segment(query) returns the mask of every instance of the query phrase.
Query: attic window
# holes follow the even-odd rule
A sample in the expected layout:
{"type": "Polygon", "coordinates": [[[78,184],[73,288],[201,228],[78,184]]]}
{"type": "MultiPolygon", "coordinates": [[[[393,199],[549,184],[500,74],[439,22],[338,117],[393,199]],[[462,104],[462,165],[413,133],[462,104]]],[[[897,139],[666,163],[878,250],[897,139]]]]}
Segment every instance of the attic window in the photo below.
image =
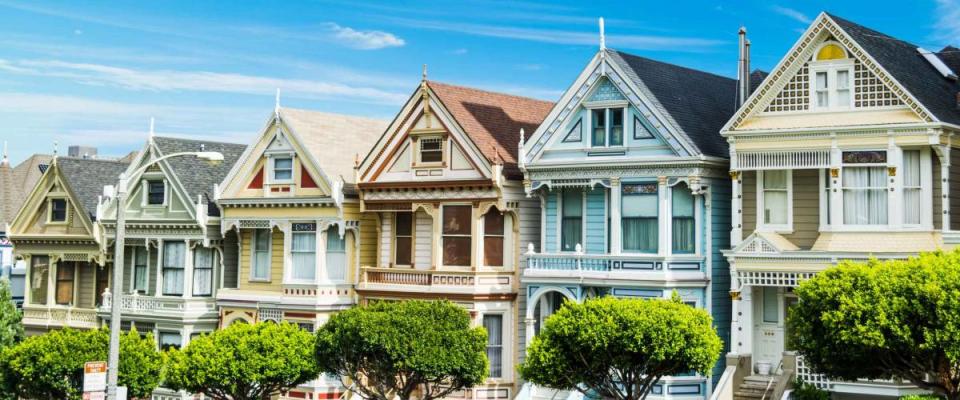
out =
{"type": "Polygon", "coordinates": [[[429,138],[420,140],[420,163],[439,163],[443,161],[442,138],[429,138]]]}
{"type": "Polygon", "coordinates": [[[273,159],[273,182],[288,182],[292,180],[293,163],[291,157],[279,157],[273,159]]]}
{"type": "Polygon", "coordinates": [[[844,59],[848,58],[845,50],[840,46],[836,44],[830,43],[825,45],[817,52],[816,59],[818,61],[835,60],[844,59]]]}
{"type": "Polygon", "coordinates": [[[67,206],[66,199],[51,199],[50,204],[50,222],[65,222],[67,214],[67,206]]]}
{"type": "Polygon", "coordinates": [[[836,43],[825,43],[817,52],[814,62],[810,62],[810,80],[813,84],[810,95],[812,104],[818,109],[845,109],[852,107],[852,99],[851,90],[853,86],[853,61],[849,59],[845,50],[836,43]]]}
{"type": "Polygon", "coordinates": [[[159,180],[152,181],[147,181],[147,204],[152,205],[163,205],[165,200],[165,186],[163,181],[159,180]]]}

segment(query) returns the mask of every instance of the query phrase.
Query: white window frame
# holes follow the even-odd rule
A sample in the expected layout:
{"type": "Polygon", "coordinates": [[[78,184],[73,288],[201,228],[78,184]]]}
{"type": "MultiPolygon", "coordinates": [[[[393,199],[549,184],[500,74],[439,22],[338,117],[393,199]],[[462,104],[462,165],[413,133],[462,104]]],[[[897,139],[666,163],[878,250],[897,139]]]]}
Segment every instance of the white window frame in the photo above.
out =
{"type": "MultiPolygon", "coordinates": [[[[875,231],[889,228],[895,226],[893,216],[894,208],[898,208],[889,200],[889,174],[885,180],[886,187],[885,190],[888,195],[887,208],[887,224],[881,224],[872,225],[850,224],[845,223],[844,206],[844,200],[846,185],[843,179],[843,173],[845,168],[856,168],[878,167],[889,168],[892,164],[892,158],[891,150],[887,148],[850,148],[844,149],[840,149],[841,158],[839,172],[839,187],[836,188],[839,193],[837,207],[838,207],[839,221],[834,221],[833,227],[839,226],[841,231],[875,231]],[[886,163],[844,163],[841,155],[845,152],[869,152],[871,151],[882,152],[886,153],[886,163]]],[[[898,168],[902,168],[902,159],[895,161],[899,163],[898,168]]]]}
{"type": "Polygon", "coordinates": [[[283,152],[279,153],[270,154],[267,159],[267,184],[290,184],[294,183],[296,176],[296,158],[293,152],[283,152]],[[276,161],[282,159],[291,159],[290,175],[290,179],[276,179],[275,175],[276,169],[276,161]]]}
{"type": "Polygon", "coordinates": [[[838,43],[833,41],[827,41],[817,47],[813,54],[808,70],[809,94],[811,109],[819,111],[842,111],[849,110],[853,108],[855,94],[854,85],[854,61],[849,55],[845,47],[838,43]],[[836,45],[843,49],[847,54],[847,58],[843,59],[829,60],[819,61],[815,59],[817,53],[824,47],[831,44],[836,45]],[[837,71],[846,70],[848,80],[846,89],[849,90],[848,104],[838,104],[837,83],[837,71]],[[827,77],[827,82],[828,104],[826,107],[820,106],[817,101],[817,73],[826,73],[827,77]]]}
{"type": "Polygon", "coordinates": [[[417,139],[416,151],[415,158],[416,162],[415,163],[416,166],[434,166],[443,165],[447,160],[449,147],[446,142],[447,142],[446,138],[442,136],[423,136],[418,138],[417,139]],[[423,156],[422,158],[423,150],[422,145],[424,141],[437,141],[440,145],[439,153],[441,157],[440,161],[423,161],[423,156]]]}
{"type": "Polygon", "coordinates": [[[833,206],[831,202],[831,194],[834,188],[832,186],[831,182],[830,169],[818,169],[818,199],[819,207],[818,211],[819,217],[819,231],[827,231],[831,230],[832,223],[830,213],[833,206]]]}
{"type": "Polygon", "coordinates": [[[139,246],[131,247],[131,263],[129,292],[132,293],[136,292],[142,294],[148,293],[149,291],[150,266],[149,251],[149,247],[145,246],[141,247],[139,246]],[[142,290],[136,289],[136,280],[137,276],[136,271],[136,258],[138,253],[144,252],[146,257],[145,269],[144,273],[146,274],[146,287],[142,290]]]}
{"type": "MultiPolygon", "coordinates": [[[[565,251],[562,246],[563,218],[563,192],[568,189],[572,190],[577,188],[562,188],[556,191],[557,201],[557,209],[556,214],[557,222],[554,228],[556,233],[556,247],[558,253],[565,253],[572,254],[576,251],[565,251]]],[[[581,190],[581,234],[580,243],[583,253],[587,252],[586,240],[587,222],[587,190],[581,190]]]]}
{"type": "Polygon", "coordinates": [[[142,190],[142,206],[148,208],[158,208],[167,206],[169,202],[169,185],[167,179],[160,177],[162,178],[145,178],[141,180],[142,190]],[[149,203],[149,191],[151,182],[160,182],[163,186],[163,199],[161,204],[153,204],[149,203]]]}
{"type": "Polygon", "coordinates": [[[47,213],[46,224],[51,225],[65,225],[69,224],[70,218],[70,203],[66,197],[56,196],[47,199],[47,213]],[[53,220],[53,202],[56,200],[64,200],[64,219],[61,221],[57,221],[53,220]]]}
{"type": "Polygon", "coordinates": [[[612,102],[604,102],[599,104],[587,105],[583,105],[586,112],[584,120],[586,124],[588,148],[599,148],[603,149],[610,148],[616,149],[620,148],[627,147],[628,136],[632,137],[632,133],[628,135],[628,131],[627,122],[629,114],[629,103],[625,101],[616,101],[612,102]],[[621,144],[616,146],[610,146],[611,120],[611,110],[620,108],[622,112],[621,131],[621,144]],[[593,145],[593,139],[594,130],[593,123],[593,113],[597,110],[604,110],[605,128],[604,141],[604,145],[593,145]]]}
{"type": "Polygon", "coordinates": [[[285,251],[289,257],[284,257],[288,261],[285,270],[284,282],[292,284],[314,284],[320,281],[320,271],[323,266],[322,261],[325,261],[325,253],[323,250],[325,242],[321,248],[322,235],[320,230],[321,226],[317,221],[304,221],[292,221],[288,226],[286,238],[289,239],[284,241],[285,251]],[[299,233],[303,235],[312,231],[294,231],[293,226],[300,223],[305,224],[313,224],[314,228],[312,232],[314,236],[314,264],[313,279],[302,279],[294,278],[294,271],[295,267],[293,257],[294,252],[293,249],[294,235],[299,233]]]}
{"type": "Polygon", "coordinates": [[[248,282],[254,282],[267,283],[271,282],[272,274],[271,275],[272,265],[272,244],[273,228],[260,228],[251,230],[250,260],[248,282]],[[256,251],[257,247],[256,242],[256,233],[259,231],[266,231],[267,237],[267,273],[265,278],[262,278],[254,276],[254,265],[256,261],[256,251]]]}
{"type": "MultiPolygon", "coordinates": [[[[487,312],[480,316],[480,325],[483,326],[485,317],[499,317],[500,321],[500,338],[501,342],[498,347],[500,351],[500,371],[499,376],[496,377],[490,376],[489,379],[494,380],[503,380],[507,375],[506,369],[507,365],[505,358],[507,348],[506,344],[510,330],[506,329],[506,324],[508,320],[506,316],[502,313],[496,312],[487,312]]],[[[485,345],[485,353],[490,346],[489,341],[485,345]]],[[[489,367],[489,370],[493,368],[492,362],[489,367]]]]}
{"type": "MultiPolygon", "coordinates": [[[[672,200],[669,193],[672,189],[672,187],[661,185],[656,181],[644,180],[634,181],[622,182],[617,191],[620,197],[619,208],[619,221],[610,221],[613,223],[617,223],[621,225],[620,234],[620,251],[622,255],[639,256],[651,256],[660,254],[666,251],[666,254],[672,254],[672,242],[667,242],[668,249],[663,249],[666,238],[672,239],[671,233],[665,224],[665,220],[672,225],[672,209],[671,211],[672,200]],[[657,251],[651,253],[625,249],[624,232],[622,226],[623,221],[625,218],[623,214],[624,200],[627,196],[624,196],[623,189],[624,186],[640,185],[647,185],[650,184],[654,185],[658,188],[655,195],[657,206],[657,251]],[[667,196],[667,200],[665,204],[663,196],[667,196]]],[[[694,254],[687,253],[682,256],[690,256],[694,254]]]]}
{"type": "Polygon", "coordinates": [[[756,188],[757,192],[757,200],[756,221],[757,231],[764,232],[770,232],[782,234],[793,234],[793,202],[794,204],[793,170],[786,169],[787,201],[787,224],[768,224],[764,222],[764,215],[765,203],[764,195],[763,178],[764,170],[757,170],[756,188]]]}
{"type": "MultiPolygon", "coordinates": [[[[476,230],[478,223],[475,217],[475,210],[472,203],[450,203],[441,205],[439,217],[441,221],[441,230],[435,234],[439,234],[441,250],[443,246],[444,237],[461,238],[470,238],[470,265],[465,266],[461,265],[447,265],[443,263],[442,251],[440,257],[436,264],[441,266],[453,268],[473,268],[474,266],[482,264],[482,260],[477,261],[475,256],[477,245],[476,230]],[[444,213],[444,208],[450,207],[463,206],[471,208],[470,225],[468,234],[445,234],[443,231],[444,213]]],[[[411,261],[415,263],[416,256],[415,252],[416,246],[414,245],[412,257],[411,261]]],[[[416,235],[416,219],[414,214],[413,234],[416,235]]]]}

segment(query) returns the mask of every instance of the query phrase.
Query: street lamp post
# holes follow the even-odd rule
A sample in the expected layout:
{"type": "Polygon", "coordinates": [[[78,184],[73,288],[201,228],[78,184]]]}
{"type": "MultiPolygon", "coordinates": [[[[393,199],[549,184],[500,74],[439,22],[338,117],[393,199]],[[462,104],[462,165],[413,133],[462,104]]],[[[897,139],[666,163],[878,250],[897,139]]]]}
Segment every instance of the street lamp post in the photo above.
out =
{"type": "MultiPolygon", "coordinates": [[[[115,250],[113,262],[113,273],[111,279],[111,311],[107,385],[107,400],[116,400],[117,395],[121,320],[121,287],[124,259],[125,211],[124,199],[127,192],[127,173],[122,173],[115,193],[116,205],[115,250]]],[[[128,175],[135,176],[143,172],[151,166],[163,160],[175,157],[186,156],[194,156],[213,165],[221,163],[224,159],[223,155],[218,152],[186,152],[170,154],[150,161],[128,175]]]]}

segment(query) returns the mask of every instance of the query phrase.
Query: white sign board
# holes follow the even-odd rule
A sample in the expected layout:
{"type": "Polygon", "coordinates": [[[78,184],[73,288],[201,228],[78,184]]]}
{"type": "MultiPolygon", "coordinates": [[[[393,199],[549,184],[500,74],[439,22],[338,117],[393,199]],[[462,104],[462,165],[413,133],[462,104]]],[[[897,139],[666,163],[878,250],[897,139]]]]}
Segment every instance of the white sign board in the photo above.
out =
{"type": "Polygon", "coordinates": [[[99,361],[85,363],[84,369],[83,392],[103,392],[106,390],[107,372],[107,362],[99,361]]]}

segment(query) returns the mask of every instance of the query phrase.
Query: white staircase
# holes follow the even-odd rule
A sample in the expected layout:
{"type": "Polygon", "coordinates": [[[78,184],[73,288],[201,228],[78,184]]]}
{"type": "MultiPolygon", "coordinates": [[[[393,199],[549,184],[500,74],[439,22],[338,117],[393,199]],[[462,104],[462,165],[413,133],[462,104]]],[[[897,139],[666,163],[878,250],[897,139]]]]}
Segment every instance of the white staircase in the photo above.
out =
{"type": "Polygon", "coordinates": [[[577,391],[557,390],[545,387],[535,385],[531,383],[527,382],[521,388],[514,400],[583,400],[583,394],[577,391]]]}

